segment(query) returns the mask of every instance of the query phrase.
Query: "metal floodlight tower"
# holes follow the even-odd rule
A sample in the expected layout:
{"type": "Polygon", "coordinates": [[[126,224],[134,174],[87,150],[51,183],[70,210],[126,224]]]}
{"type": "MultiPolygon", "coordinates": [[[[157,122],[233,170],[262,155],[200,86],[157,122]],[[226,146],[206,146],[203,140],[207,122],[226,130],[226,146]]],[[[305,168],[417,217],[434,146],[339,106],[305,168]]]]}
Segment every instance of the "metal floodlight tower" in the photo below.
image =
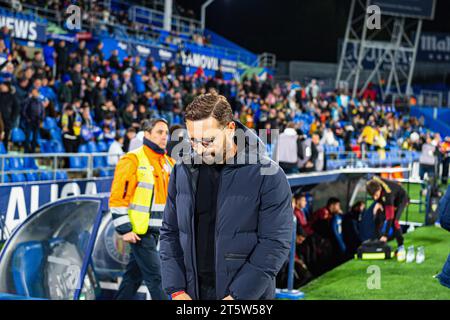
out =
{"type": "Polygon", "coordinates": [[[352,0],[349,12],[344,41],[343,41],[340,55],[336,80],[336,89],[348,85],[351,89],[353,98],[359,97],[371,82],[376,82],[380,85],[383,101],[388,97],[407,97],[412,94],[411,85],[415,64],[422,26],[422,19],[403,16],[385,16],[381,9],[381,28],[370,30],[367,26],[367,21],[370,15],[367,9],[371,4],[371,0],[352,0]],[[370,67],[366,66],[369,55],[371,63],[370,67]],[[351,49],[355,54],[350,54],[351,49]]]}
{"type": "Polygon", "coordinates": [[[216,0],[208,0],[202,4],[201,9],[201,28],[203,32],[205,30],[206,20],[206,8],[216,0]]]}

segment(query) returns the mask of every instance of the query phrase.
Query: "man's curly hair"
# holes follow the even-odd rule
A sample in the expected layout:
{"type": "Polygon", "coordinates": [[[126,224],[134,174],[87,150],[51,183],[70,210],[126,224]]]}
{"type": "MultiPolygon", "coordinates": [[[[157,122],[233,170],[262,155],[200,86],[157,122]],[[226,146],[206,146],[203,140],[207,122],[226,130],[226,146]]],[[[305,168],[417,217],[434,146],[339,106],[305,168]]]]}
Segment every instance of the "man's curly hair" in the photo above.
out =
{"type": "Polygon", "coordinates": [[[197,96],[186,108],[185,113],[185,119],[192,121],[203,120],[208,118],[212,116],[214,118],[222,125],[224,126],[233,120],[233,113],[230,105],[226,98],[222,95],[217,94],[214,90],[209,93],[197,96]]]}

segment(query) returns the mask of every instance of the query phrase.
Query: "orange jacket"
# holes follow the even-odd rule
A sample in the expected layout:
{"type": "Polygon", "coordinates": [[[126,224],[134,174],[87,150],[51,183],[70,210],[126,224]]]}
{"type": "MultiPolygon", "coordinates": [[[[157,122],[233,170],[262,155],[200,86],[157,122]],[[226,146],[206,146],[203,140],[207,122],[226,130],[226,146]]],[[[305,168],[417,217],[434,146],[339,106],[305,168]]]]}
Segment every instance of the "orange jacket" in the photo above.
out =
{"type": "MultiPolygon", "coordinates": [[[[133,197],[137,184],[137,178],[136,173],[138,165],[138,159],[134,154],[128,153],[121,158],[116,166],[111,189],[109,204],[113,217],[118,213],[124,214],[128,207],[133,197]]],[[[162,155],[157,153],[147,146],[144,145],[144,151],[151,165],[154,169],[154,177],[155,181],[154,188],[154,204],[165,204],[167,199],[170,172],[170,168],[167,167],[166,158],[162,155]]],[[[132,230],[131,224],[129,223],[118,227],[116,225],[116,230],[121,234],[129,232],[132,230]]],[[[174,164],[176,161],[169,157],[170,163],[174,164]]]]}

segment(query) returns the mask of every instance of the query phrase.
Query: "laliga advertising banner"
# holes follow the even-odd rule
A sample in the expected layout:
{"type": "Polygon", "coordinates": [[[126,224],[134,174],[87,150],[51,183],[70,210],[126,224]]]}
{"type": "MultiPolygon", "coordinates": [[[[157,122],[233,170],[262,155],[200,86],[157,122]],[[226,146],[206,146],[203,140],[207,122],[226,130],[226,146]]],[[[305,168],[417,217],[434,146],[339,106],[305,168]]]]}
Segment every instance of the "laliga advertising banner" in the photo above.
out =
{"type": "Polygon", "coordinates": [[[93,195],[101,193],[110,192],[112,177],[108,178],[100,178],[77,180],[70,180],[50,182],[40,182],[18,185],[20,184],[10,184],[0,185],[0,214],[1,220],[5,223],[7,232],[9,233],[22,222],[32,213],[40,207],[48,203],[71,196],[82,195],[93,195]]]}
{"type": "Polygon", "coordinates": [[[142,43],[132,42],[119,41],[115,39],[111,38],[102,38],[103,46],[104,44],[102,51],[107,59],[110,57],[112,50],[118,50],[119,55],[119,59],[122,60],[126,57],[130,55],[134,56],[138,55],[142,57],[141,62],[144,66],[145,60],[148,56],[152,56],[155,61],[161,62],[165,62],[176,59],[176,53],[174,50],[167,48],[162,48],[142,43]]]}
{"type": "Polygon", "coordinates": [[[12,15],[6,15],[0,14],[0,28],[5,26],[12,30],[12,36],[15,38],[24,40],[31,41],[46,42],[46,24],[36,22],[30,19],[19,17],[12,15]]]}

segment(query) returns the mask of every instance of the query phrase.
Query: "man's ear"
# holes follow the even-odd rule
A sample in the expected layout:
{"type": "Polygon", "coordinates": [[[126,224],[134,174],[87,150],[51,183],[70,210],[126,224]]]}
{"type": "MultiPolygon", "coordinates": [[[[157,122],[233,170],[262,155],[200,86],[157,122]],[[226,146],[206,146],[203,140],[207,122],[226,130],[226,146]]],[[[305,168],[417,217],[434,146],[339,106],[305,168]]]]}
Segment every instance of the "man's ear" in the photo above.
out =
{"type": "Polygon", "coordinates": [[[228,129],[236,129],[236,123],[234,121],[230,121],[227,126],[228,129]]]}

